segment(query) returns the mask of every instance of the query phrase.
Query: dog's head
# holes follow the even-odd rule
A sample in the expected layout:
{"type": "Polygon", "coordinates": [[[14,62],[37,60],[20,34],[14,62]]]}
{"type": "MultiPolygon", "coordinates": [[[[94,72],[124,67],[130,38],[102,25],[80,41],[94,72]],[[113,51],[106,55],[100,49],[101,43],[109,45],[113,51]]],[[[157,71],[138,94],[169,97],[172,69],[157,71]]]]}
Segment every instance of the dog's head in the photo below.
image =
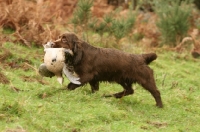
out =
{"type": "Polygon", "coordinates": [[[59,39],[58,39],[52,43],[55,43],[51,46],[54,48],[62,48],[71,49],[71,50],[76,46],[75,43],[78,42],[79,39],[78,38],[74,33],[65,33],[61,35],[60,34],[59,39]]]}
{"type": "Polygon", "coordinates": [[[75,64],[75,65],[79,63],[82,57],[82,54],[81,43],[77,36],[73,33],[65,33],[61,35],[60,35],[58,40],[57,38],[57,40],[53,42],[52,47],[53,48],[62,48],[69,49],[73,52],[74,58],[73,56],[74,60],[73,58],[73,64],[75,64]]]}

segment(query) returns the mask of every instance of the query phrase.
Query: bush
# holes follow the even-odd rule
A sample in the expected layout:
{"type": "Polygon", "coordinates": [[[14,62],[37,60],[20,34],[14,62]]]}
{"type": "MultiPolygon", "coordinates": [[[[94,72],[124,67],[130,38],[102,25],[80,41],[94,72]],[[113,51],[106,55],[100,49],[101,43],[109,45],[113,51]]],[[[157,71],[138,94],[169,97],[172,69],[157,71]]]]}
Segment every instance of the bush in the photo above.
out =
{"type": "Polygon", "coordinates": [[[164,1],[154,1],[154,2],[159,19],[157,25],[161,33],[161,38],[163,43],[171,46],[175,46],[179,43],[180,43],[183,38],[184,37],[185,37],[188,31],[189,27],[189,19],[191,11],[191,1],[189,0],[184,1],[178,0],[166,0],[164,1]]]}
{"type": "Polygon", "coordinates": [[[115,38],[118,45],[119,40],[124,37],[128,35],[132,29],[133,25],[134,27],[135,20],[135,16],[130,9],[127,16],[125,17],[116,17],[119,16],[118,13],[119,10],[117,10],[113,13],[107,14],[104,16],[102,21],[94,20],[96,21],[92,22],[90,27],[97,33],[102,37],[105,32],[109,34],[109,35],[113,35],[115,38]]]}
{"type": "Polygon", "coordinates": [[[89,20],[91,17],[91,8],[93,4],[93,1],[91,0],[80,0],[80,2],[79,0],[76,8],[73,14],[73,16],[72,20],[71,20],[74,25],[74,27],[79,26],[81,26],[84,30],[86,26],[87,28],[87,24],[89,20]]]}
{"type": "Polygon", "coordinates": [[[199,10],[200,8],[200,0],[194,0],[194,3],[199,10]]]}
{"type": "Polygon", "coordinates": [[[58,9],[59,5],[63,4],[64,3],[59,3],[55,0],[48,1],[18,0],[4,0],[0,2],[0,10],[1,8],[0,17],[0,36],[6,38],[15,43],[20,43],[30,47],[33,45],[37,46],[41,46],[48,41],[55,39],[56,39],[60,32],[56,26],[54,26],[60,23],[58,18],[62,19],[60,14],[65,14],[63,13],[54,13],[57,12],[65,12],[67,11],[59,8],[59,11],[58,11],[54,9],[58,9]]]}
{"type": "MultiPolygon", "coordinates": [[[[77,26],[81,27],[81,31],[82,30],[87,33],[90,29],[91,30],[96,33],[98,33],[101,37],[101,43],[102,41],[103,36],[106,32],[109,36],[111,35],[115,37],[117,43],[118,45],[119,40],[127,35],[131,30],[133,26],[135,21],[135,17],[131,9],[129,12],[127,16],[125,17],[119,17],[119,11],[121,11],[121,9],[119,8],[113,12],[105,15],[102,20],[91,15],[91,8],[93,4],[92,0],[82,0],[84,1],[79,1],[76,9],[71,20],[74,26],[74,30],[76,30],[77,26]]],[[[89,41],[87,36],[87,39],[84,39],[88,41],[89,41]]]]}

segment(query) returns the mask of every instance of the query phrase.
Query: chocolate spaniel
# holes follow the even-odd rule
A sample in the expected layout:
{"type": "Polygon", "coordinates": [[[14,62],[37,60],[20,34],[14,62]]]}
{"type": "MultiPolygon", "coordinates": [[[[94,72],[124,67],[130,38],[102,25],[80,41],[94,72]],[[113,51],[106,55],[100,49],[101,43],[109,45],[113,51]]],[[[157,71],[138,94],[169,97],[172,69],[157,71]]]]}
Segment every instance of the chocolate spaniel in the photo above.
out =
{"type": "Polygon", "coordinates": [[[99,82],[103,81],[114,82],[118,83],[123,87],[124,91],[111,95],[106,95],[107,98],[113,96],[117,98],[120,98],[134,93],[132,86],[133,83],[137,83],[150,92],[154,98],[156,102],[156,106],[163,107],[163,106],[159,90],[157,89],[154,78],[153,71],[148,65],[151,62],[157,58],[157,56],[155,53],[141,54],[138,55],[134,54],[129,54],[116,49],[106,48],[99,48],[95,47],[80,39],[73,33],[65,33],[60,36],[58,40],[54,41],[52,45],[53,48],[64,48],[69,49],[73,51],[73,55],[65,53],[67,57],[66,61],[67,65],[72,68],[72,66],[74,71],[80,78],[81,85],[69,83],[67,87],[69,90],[73,90],[89,82],[93,93],[94,92],[99,90],[99,82]]]}

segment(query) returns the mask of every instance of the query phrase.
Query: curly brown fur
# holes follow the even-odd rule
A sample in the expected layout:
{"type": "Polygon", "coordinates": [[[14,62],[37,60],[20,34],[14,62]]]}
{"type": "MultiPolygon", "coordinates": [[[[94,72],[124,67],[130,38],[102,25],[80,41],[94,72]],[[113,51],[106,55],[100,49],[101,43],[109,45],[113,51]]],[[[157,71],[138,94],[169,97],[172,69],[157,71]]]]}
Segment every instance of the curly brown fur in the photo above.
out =
{"type": "Polygon", "coordinates": [[[99,90],[99,82],[102,81],[115,82],[121,85],[124,89],[123,91],[112,95],[107,95],[106,97],[113,96],[117,98],[120,98],[124,96],[129,95],[134,93],[132,86],[133,83],[137,83],[139,84],[151,93],[155,100],[158,107],[163,107],[161,99],[160,93],[156,86],[153,74],[153,70],[147,65],[158,57],[155,53],[135,55],[137,54],[129,54],[115,49],[107,48],[98,48],[91,45],[87,43],[78,38],[74,33],[66,33],[61,35],[59,39],[55,41],[53,47],[56,48],[61,48],[61,47],[72,50],[74,55],[72,57],[71,55],[70,64],[74,67],[74,71],[79,75],[80,79],[81,85],[78,85],[71,83],[68,84],[68,89],[72,90],[87,83],[89,83],[93,92],[99,90]]]}

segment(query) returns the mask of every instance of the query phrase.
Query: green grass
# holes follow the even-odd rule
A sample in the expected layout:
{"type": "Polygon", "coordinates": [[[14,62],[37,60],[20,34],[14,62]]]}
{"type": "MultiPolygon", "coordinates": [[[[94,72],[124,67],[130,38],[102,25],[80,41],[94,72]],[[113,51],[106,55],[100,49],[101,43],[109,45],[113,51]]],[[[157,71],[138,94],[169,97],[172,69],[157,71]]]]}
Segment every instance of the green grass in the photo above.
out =
{"type": "MultiPolygon", "coordinates": [[[[161,93],[164,106],[162,109],[156,107],[153,97],[146,91],[137,84],[133,85],[135,91],[134,95],[125,97],[121,99],[109,98],[102,98],[101,96],[105,94],[118,92],[123,89],[117,84],[103,83],[100,84],[100,91],[92,95],[89,84],[73,91],[61,90],[63,88],[68,84],[68,80],[66,78],[63,86],[59,85],[55,78],[41,78],[34,69],[36,69],[42,63],[43,53],[43,48],[38,49],[34,47],[30,49],[22,46],[10,43],[6,43],[2,45],[13,53],[3,63],[0,63],[0,70],[10,79],[10,84],[0,84],[0,131],[17,130],[25,130],[29,132],[60,132],[67,131],[79,132],[77,131],[86,132],[156,132],[196,132],[200,130],[199,120],[200,122],[200,92],[199,88],[200,84],[199,77],[200,79],[200,60],[195,60],[190,57],[190,55],[164,51],[157,51],[158,59],[149,66],[154,69],[157,86],[161,93]],[[11,68],[8,64],[13,62],[16,60],[22,60],[17,63],[18,67],[11,68]],[[43,80],[44,85],[38,81],[43,80]],[[21,89],[18,92],[13,89],[21,89]],[[26,62],[30,65],[25,65],[26,62]]],[[[0,50],[0,54],[4,53],[0,50]]]]}

